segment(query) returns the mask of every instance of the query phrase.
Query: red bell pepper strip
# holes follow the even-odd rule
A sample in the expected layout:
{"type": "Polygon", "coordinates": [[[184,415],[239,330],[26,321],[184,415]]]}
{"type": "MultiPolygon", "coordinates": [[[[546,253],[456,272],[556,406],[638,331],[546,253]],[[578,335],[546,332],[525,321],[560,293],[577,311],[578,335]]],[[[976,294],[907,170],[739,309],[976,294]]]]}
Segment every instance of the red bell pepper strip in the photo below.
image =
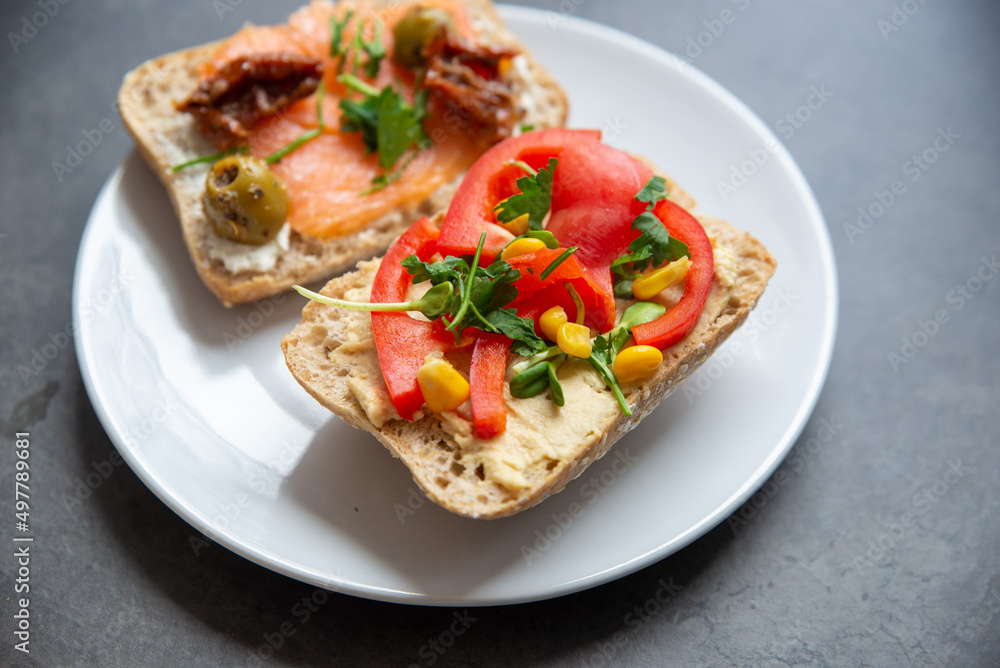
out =
{"type": "MultiPolygon", "coordinates": [[[[380,365],[390,397],[401,418],[412,420],[414,414],[425,402],[417,381],[417,374],[427,354],[434,352],[445,352],[453,346],[455,339],[437,323],[416,320],[403,312],[372,312],[371,317],[375,343],[380,365]]],[[[413,253],[425,260],[435,252],[438,230],[425,216],[415,223],[390,247],[377,270],[372,287],[371,303],[388,303],[404,301],[408,289],[413,279],[399,263],[413,253]]]]}
{"type": "Polygon", "coordinates": [[[683,340],[697,324],[711,289],[714,272],[714,258],[712,245],[703,227],[689,212],[670,200],[663,200],[656,205],[654,213],[663,223],[670,235],[687,244],[691,255],[691,264],[686,277],[686,290],[681,299],[661,317],[651,322],[635,326],[632,331],[637,344],[653,346],[663,350],[683,340]]]}
{"type": "Polygon", "coordinates": [[[491,262],[514,237],[511,233],[495,222],[494,208],[502,200],[519,192],[516,186],[516,179],[526,174],[522,169],[505,163],[519,159],[537,170],[545,167],[549,158],[558,156],[567,144],[581,139],[600,140],[600,130],[571,130],[554,128],[529,132],[497,144],[478,158],[461,183],[450,205],[442,226],[439,247],[442,254],[459,256],[474,254],[482,233],[486,233],[487,237],[482,255],[484,264],[491,262]]]}
{"type": "Polygon", "coordinates": [[[521,273],[515,284],[518,290],[518,296],[510,305],[518,310],[520,316],[536,318],[541,312],[556,304],[562,305],[569,316],[576,319],[576,308],[564,285],[568,283],[574,288],[583,302],[586,313],[585,323],[604,333],[614,327],[616,315],[615,300],[613,294],[610,273],[607,269],[589,269],[578,261],[575,253],[567,258],[542,280],[541,275],[550,264],[567,249],[542,249],[535,252],[510,258],[507,262],[521,273]]]}
{"type": "Polygon", "coordinates": [[[508,353],[512,343],[511,339],[503,335],[483,332],[478,335],[474,343],[470,367],[470,398],[476,438],[485,440],[503,433],[506,428],[507,411],[503,393],[504,379],[507,367],[508,353]]]}

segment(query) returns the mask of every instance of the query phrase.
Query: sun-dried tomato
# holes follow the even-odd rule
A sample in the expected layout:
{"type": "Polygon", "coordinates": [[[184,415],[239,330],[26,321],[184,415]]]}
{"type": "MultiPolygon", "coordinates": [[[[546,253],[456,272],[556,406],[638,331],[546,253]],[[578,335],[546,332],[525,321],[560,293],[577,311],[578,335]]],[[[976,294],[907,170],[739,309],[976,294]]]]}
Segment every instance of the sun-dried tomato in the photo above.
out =
{"type": "Polygon", "coordinates": [[[439,57],[447,62],[458,63],[469,66],[481,77],[490,80],[497,79],[503,63],[518,55],[520,50],[505,46],[480,44],[466,39],[452,31],[442,28],[437,32],[424,49],[424,59],[429,61],[439,57]]]}
{"type": "Polygon", "coordinates": [[[292,103],[313,93],[322,79],[323,65],[320,59],[289,53],[268,53],[236,58],[202,81],[189,98],[176,106],[179,110],[193,114],[198,122],[200,131],[221,150],[228,150],[246,143],[251,129],[259,120],[274,115],[292,103]]]}
{"type": "Polygon", "coordinates": [[[500,76],[505,64],[520,52],[512,48],[478,45],[442,28],[428,44],[424,52],[427,65],[424,85],[438,101],[454,114],[488,146],[510,137],[517,119],[515,104],[511,89],[500,76]]]}

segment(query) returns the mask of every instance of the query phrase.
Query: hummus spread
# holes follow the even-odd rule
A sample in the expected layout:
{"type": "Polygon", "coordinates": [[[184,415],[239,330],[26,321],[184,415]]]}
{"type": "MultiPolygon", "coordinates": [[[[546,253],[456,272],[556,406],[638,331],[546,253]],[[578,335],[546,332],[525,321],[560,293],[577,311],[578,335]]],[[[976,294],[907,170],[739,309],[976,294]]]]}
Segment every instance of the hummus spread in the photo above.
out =
{"type": "MultiPolygon", "coordinates": [[[[576,457],[579,451],[604,434],[619,415],[620,410],[612,393],[587,361],[571,358],[559,368],[559,377],[565,399],[564,407],[555,406],[547,391],[530,398],[512,398],[505,386],[505,396],[508,412],[506,432],[485,442],[474,437],[468,402],[457,411],[442,413],[442,426],[454,439],[461,452],[461,463],[476,470],[481,477],[492,481],[515,493],[531,486],[531,479],[540,477],[563,461],[576,457]]],[[[345,342],[329,353],[331,361],[348,369],[348,386],[370,421],[379,429],[389,420],[399,418],[388,395],[378,362],[369,317],[352,319],[345,342]]],[[[728,305],[736,281],[735,256],[728,248],[715,246],[715,275],[710,293],[697,325],[689,336],[700,337],[728,305]]],[[[677,302],[683,294],[683,285],[676,285],[656,298],[668,308],[677,302]]],[[[370,300],[370,283],[367,287],[348,291],[343,298],[353,301],[370,300]]],[[[462,372],[468,373],[468,356],[460,353],[447,355],[462,372]]],[[[641,383],[623,384],[622,389],[627,399],[641,388],[641,383]]],[[[359,265],[359,269],[373,277],[379,263],[372,261],[359,265]]],[[[508,369],[508,382],[514,373],[508,369]]],[[[628,304],[621,301],[620,310],[628,304]]]]}

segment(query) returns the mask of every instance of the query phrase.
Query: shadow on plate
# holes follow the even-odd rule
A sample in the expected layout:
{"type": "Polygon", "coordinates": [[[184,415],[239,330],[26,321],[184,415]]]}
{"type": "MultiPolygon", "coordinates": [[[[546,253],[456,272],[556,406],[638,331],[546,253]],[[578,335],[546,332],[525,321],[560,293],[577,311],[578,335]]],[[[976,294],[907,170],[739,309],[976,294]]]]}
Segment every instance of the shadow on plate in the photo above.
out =
{"type": "MultiPolygon", "coordinates": [[[[601,499],[585,489],[590,479],[612,473],[618,450],[625,448],[639,460],[672,418],[666,405],[613,447],[612,451],[564,489],[542,503],[512,517],[495,520],[477,520],[454,515],[426,498],[402,462],[397,460],[370,434],[353,428],[334,417],[319,430],[284,483],[282,493],[331,526],[338,535],[348,535],[384,568],[390,569],[407,586],[402,590],[427,599],[475,599],[478,589],[511,571],[528,572],[533,560],[542,556],[545,560],[574,559],[569,546],[556,543],[542,555],[532,552],[539,534],[553,523],[553,516],[565,517],[572,505],[597,503],[601,499]]],[[[660,509],[634,508],[629,511],[652,521],[660,509]]],[[[555,581],[541,585],[542,589],[562,583],[555,581]]],[[[600,496],[615,493],[612,487],[600,496]]],[[[588,521],[584,514],[578,521],[588,521]]]]}
{"type": "MultiPolygon", "coordinates": [[[[144,260],[160,278],[179,327],[198,344],[193,348],[204,368],[220,376],[235,367],[248,366],[268,391],[287,379],[275,377],[272,361],[280,356],[279,344],[282,337],[298,323],[305,300],[294,293],[286,292],[253,302],[226,307],[209,291],[200,278],[189,255],[177,217],[164,188],[137,151],[133,150],[124,161],[119,191],[119,224],[123,234],[129,235],[139,247],[145,249],[144,260]]],[[[282,391],[270,392],[276,402],[291,410],[282,391]]]]}
{"type": "Polygon", "coordinates": [[[221,349],[231,352],[249,338],[245,329],[236,330],[242,319],[248,323],[254,336],[283,326],[283,322],[294,316],[296,321],[305,300],[288,292],[253,302],[226,308],[201,280],[188,253],[179,222],[164,188],[137,151],[133,150],[124,161],[120,186],[122,226],[126,234],[132,235],[138,244],[147,249],[145,258],[154,271],[161,275],[173,307],[185,329],[202,344],[212,350],[221,349]],[[242,340],[232,343],[224,333],[242,340]],[[254,312],[261,316],[247,319],[254,312]]]}
{"type": "MultiPolygon", "coordinates": [[[[147,599],[150,607],[128,616],[111,617],[120,633],[148,631],[148,616],[158,609],[157,597],[170,599],[178,608],[238,646],[225,648],[227,660],[235,665],[327,666],[332,655],[345,665],[371,665],[376,656],[382,665],[424,664],[420,648],[449,628],[458,613],[475,619],[472,631],[461,638],[463,656],[484,656],[498,647],[545,646],[544,655],[557,656],[602,644],[615,656],[623,658],[630,654],[618,644],[618,633],[631,634],[654,619],[673,619],[667,630],[701,613],[684,594],[699,586],[701,573],[710,571],[714,561],[733,549],[734,536],[722,525],[680,552],[627,577],[576,594],[530,604],[462,610],[397,605],[330,593],[265,569],[209,541],[160,502],[125,466],[116,469],[73,514],[87,537],[113,540],[106,548],[130,563],[125,575],[102,571],[120,585],[134,583],[134,595],[147,599]],[[266,641],[288,623],[295,632],[276,649],[266,641]],[[302,601],[316,602],[307,618],[302,601]],[[637,607],[644,611],[643,616],[628,615],[637,607]],[[134,582],[136,566],[142,575],[134,582]]],[[[70,471],[83,476],[92,461],[105,461],[111,448],[81,384],[74,391],[75,433],[79,434],[76,461],[67,464],[70,471]]],[[[385,471],[371,469],[370,462],[354,473],[386,475],[385,488],[407,488],[408,473],[372,440],[359,438],[345,449],[370,448],[387,464],[385,471]]],[[[302,500],[319,505],[359,502],[357,517],[362,524],[371,513],[366,498],[344,497],[335,492],[302,500]]],[[[114,638],[101,631],[108,621],[96,616],[88,618],[95,636],[92,650],[117,652],[114,638]]],[[[455,517],[428,503],[403,528],[423,516],[441,515],[443,519],[475,525],[473,521],[455,517]]],[[[315,453],[302,464],[322,464],[325,457],[315,453]]],[[[397,546],[395,561],[405,560],[406,552],[397,546]]],[[[187,628],[192,623],[181,616],[178,628],[187,628]]]]}

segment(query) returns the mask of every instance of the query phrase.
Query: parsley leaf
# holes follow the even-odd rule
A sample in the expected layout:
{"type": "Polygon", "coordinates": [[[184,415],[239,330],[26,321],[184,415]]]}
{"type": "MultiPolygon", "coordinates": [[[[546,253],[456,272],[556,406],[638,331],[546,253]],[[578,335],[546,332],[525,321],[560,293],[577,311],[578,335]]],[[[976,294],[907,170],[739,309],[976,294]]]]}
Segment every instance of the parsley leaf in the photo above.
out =
{"type": "Polygon", "coordinates": [[[372,153],[378,149],[378,118],[380,103],[380,96],[366,95],[361,101],[355,100],[346,97],[340,100],[339,106],[342,112],[342,118],[341,129],[345,132],[360,132],[367,152],[372,153]]]}
{"type": "Polygon", "coordinates": [[[528,356],[546,349],[546,344],[535,334],[533,320],[519,317],[514,309],[506,308],[518,295],[515,283],[520,277],[520,272],[505,261],[499,260],[486,267],[477,266],[481,245],[471,263],[465,258],[450,256],[434,263],[424,262],[413,254],[402,260],[401,265],[413,278],[414,283],[430,281],[434,288],[444,283],[453,286],[445,308],[431,318],[444,317],[448,330],[453,332],[458,342],[466,328],[473,327],[505,335],[513,339],[512,352],[528,356]]]}
{"type": "Polygon", "coordinates": [[[423,262],[415,255],[411,255],[401,260],[401,266],[406,269],[412,277],[413,283],[420,283],[429,280],[434,286],[443,282],[461,280],[463,273],[468,275],[469,267],[463,258],[449,256],[442,260],[432,263],[423,262]]]}
{"type": "Polygon", "coordinates": [[[505,335],[514,340],[510,352],[525,356],[529,356],[547,349],[547,345],[534,331],[534,325],[531,319],[518,317],[514,309],[504,308],[489,312],[485,317],[487,322],[495,328],[497,332],[505,335]]]}
{"type": "Polygon", "coordinates": [[[635,200],[651,204],[647,209],[651,209],[656,203],[665,199],[669,196],[666,187],[666,183],[664,178],[660,176],[653,176],[635,196],[635,200]]]}
{"type": "Polygon", "coordinates": [[[611,266],[613,272],[627,281],[628,285],[622,285],[622,280],[615,284],[616,296],[631,297],[631,280],[651,266],[660,267],[668,260],[672,261],[684,256],[690,257],[690,252],[686,244],[677,239],[671,237],[662,223],[652,212],[657,203],[667,198],[666,183],[663,177],[653,176],[635,196],[636,201],[648,203],[646,210],[633,221],[631,228],[640,231],[640,235],[629,244],[629,252],[616,259],[611,266]]]}
{"type": "Polygon", "coordinates": [[[417,156],[420,150],[427,147],[428,143],[418,145],[418,150],[412,152],[408,158],[393,172],[386,172],[373,178],[371,187],[359,193],[363,196],[382,189],[399,179],[406,169],[417,156]]]}
{"type": "Polygon", "coordinates": [[[411,146],[419,144],[428,139],[421,122],[424,113],[423,109],[406,104],[391,86],[387,86],[380,95],[376,128],[380,167],[386,170],[390,169],[396,162],[411,146]]]}
{"type": "Polygon", "coordinates": [[[587,359],[612,391],[623,413],[627,416],[631,416],[632,412],[621,390],[620,384],[611,370],[616,353],[613,345],[609,340],[611,333],[607,337],[599,336],[593,341],[591,356],[587,359]]]}
{"type": "Polygon", "coordinates": [[[364,41],[361,37],[361,29],[358,30],[357,37],[360,49],[369,57],[364,66],[365,74],[370,78],[374,78],[378,73],[382,59],[386,57],[386,52],[382,37],[382,33],[383,25],[381,19],[375,19],[374,38],[370,41],[364,41]]]}
{"type": "Polygon", "coordinates": [[[360,132],[368,154],[378,151],[380,165],[385,172],[373,180],[373,189],[365,190],[365,194],[377,190],[397,179],[409,161],[394,173],[388,173],[403,154],[412,148],[418,151],[431,143],[423,127],[422,121],[426,114],[427,95],[425,91],[418,92],[415,96],[413,105],[407,104],[399,93],[390,85],[380,90],[350,74],[344,74],[337,79],[353,90],[363,94],[362,99],[356,100],[345,97],[340,102],[342,117],[341,129],[346,132],[360,132]]]}
{"type": "Polygon", "coordinates": [[[535,174],[518,178],[516,184],[520,190],[519,194],[514,195],[499,203],[494,210],[497,214],[497,219],[503,223],[509,223],[523,215],[528,214],[529,230],[541,230],[543,221],[551,206],[554,170],[558,162],[557,158],[550,158],[547,165],[535,174]]]}
{"type": "Polygon", "coordinates": [[[685,255],[690,257],[690,253],[686,244],[670,236],[663,224],[653,213],[647,211],[639,215],[632,224],[632,229],[642,232],[629,246],[630,253],[642,255],[641,259],[632,261],[634,270],[642,271],[650,265],[651,260],[653,267],[658,267],[668,260],[676,260],[685,255]]]}
{"type": "Polygon", "coordinates": [[[634,299],[634,294],[632,290],[633,279],[629,277],[625,277],[615,281],[613,287],[613,293],[616,298],[621,299],[634,299]]]}
{"type": "Polygon", "coordinates": [[[352,49],[356,55],[353,68],[355,74],[361,61],[361,54],[364,53],[367,57],[364,67],[365,74],[370,78],[374,78],[379,72],[381,62],[387,55],[382,36],[383,28],[382,21],[376,17],[373,38],[369,40],[364,40],[364,18],[360,17],[353,40],[347,45],[343,44],[344,32],[354,15],[354,10],[348,10],[341,21],[335,16],[330,18],[331,37],[329,54],[331,58],[340,59],[337,65],[338,74],[342,73],[349,53],[352,49]]]}
{"type": "Polygon", "coordinates": [[[640,301],[632,305],[624,311],[617,327],[604,335],[599,335],[593,342],[591,356],[588,358],[594,368],[612,391],[625,415],[631,415],[631,411],[621,390],[620,385],[612,370],[615,357],[627,344],[634,326],[655,320],[664,314],[666,309],[662,304],[640,301]]]}
{"type": "Polygon", "coordinates": [[[331,33],[330,58],[341,58],[341,62],[338,65],[338,73],[342,71],[345,57],[347,53],[347,49],[342,44],[344,30],[352,18],[354,14],[353,10],[348,10],[345,15],[342,21],[337,20],[336,16],[331,17],[330,21],[331,25],[331,33]]]}
{"type": "Polygon", "coordinates": [[[480,313],[485,313],[505,307],[517,297],[517,288],[513,285],[520,276],[519,271],[511,267],[506,261],[499,260],[487,268],[481,269],[473,279],[470,297],[472,303],[480,313]]]}

